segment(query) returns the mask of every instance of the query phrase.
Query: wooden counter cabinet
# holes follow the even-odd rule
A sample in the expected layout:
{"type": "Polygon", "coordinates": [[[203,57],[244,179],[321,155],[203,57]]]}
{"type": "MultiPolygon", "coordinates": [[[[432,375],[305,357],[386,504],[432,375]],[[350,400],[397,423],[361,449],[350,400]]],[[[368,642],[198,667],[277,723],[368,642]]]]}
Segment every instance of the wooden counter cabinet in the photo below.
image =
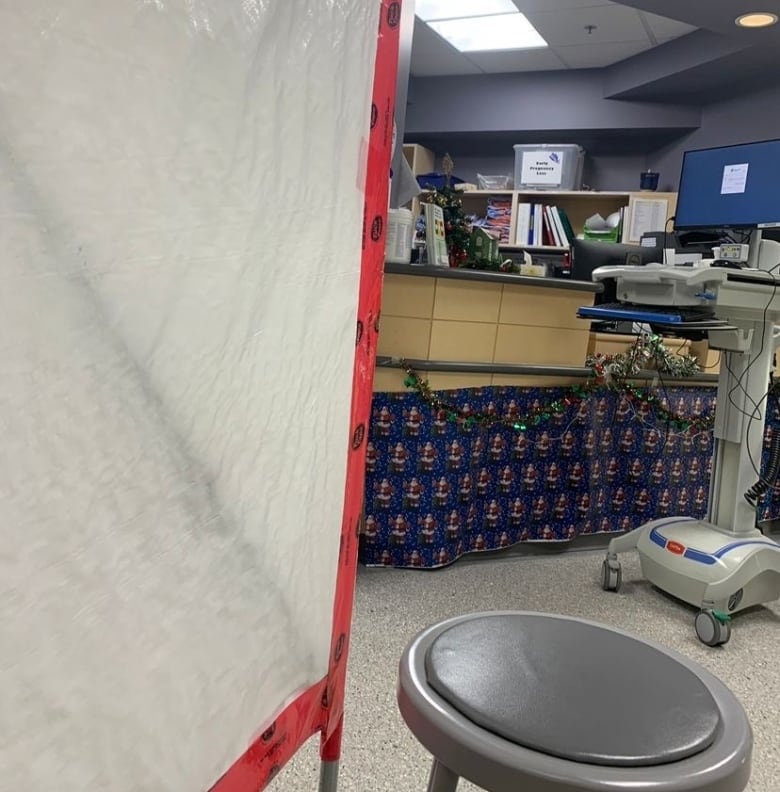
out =
{"type": "MultiPolygon", "coordinates": [[[[577,309],[583,305],[591,305],[598,286],[590,283],[463,270],[395,265],[386,265],[378,355],[432,361],[563,366],[583,366],[588,351],[590,322],[576,318],[577,309]]],[[[432,387],[438,389],[513,384],[519,385],[562,384],[560,378],[548,378],[543,382],[537,377],[483,373],[432,373],[428,378],[432,387]]],[[[403,378],[397,369],[378,369],[375,378],[375,391],[404,391],[403,378]]]]}

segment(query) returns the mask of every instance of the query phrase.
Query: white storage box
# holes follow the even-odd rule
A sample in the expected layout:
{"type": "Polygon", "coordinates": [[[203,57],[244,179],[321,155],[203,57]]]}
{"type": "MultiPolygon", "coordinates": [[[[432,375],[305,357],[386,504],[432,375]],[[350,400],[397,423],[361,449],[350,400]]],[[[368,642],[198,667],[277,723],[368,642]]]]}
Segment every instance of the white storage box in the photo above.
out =
{"type": "Polygon", "coordinates": [[[514,146],[515,152],[515,172],[514,181],[516,190],[581,190],[583,168],[585,152],[581,147],[575,144],[518,144],[514,146]]]}

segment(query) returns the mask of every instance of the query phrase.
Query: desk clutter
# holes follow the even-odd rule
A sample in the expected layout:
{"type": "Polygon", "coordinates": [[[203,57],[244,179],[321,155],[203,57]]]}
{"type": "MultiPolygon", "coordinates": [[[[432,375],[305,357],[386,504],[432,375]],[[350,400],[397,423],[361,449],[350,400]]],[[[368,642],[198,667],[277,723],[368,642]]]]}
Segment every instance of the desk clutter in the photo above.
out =
{"type": "Polygon", "coordinates": [[[514,147],[514,171],[507,160],[507,174],[457,173],[457,163],[445,153],[436,171],[437,155],[417,144],[406,144],[404,148],[407,162],[430,170],[415,172],[421,194],[409,204],[416,225],[415,243],[410,263],[482,269],[498,269],[543,277],[571,277],[570,249],[576,239],[590,239],[638,246],[644,234],[661,230],[675,211],[676,195],[672,193],[649,193],[636,190],[600,191],[587,188],[583,182],[585,151],[577,145],[549,144],[518,145],[514,147]],[[469,243],[471,229],[480,228],[497,240],[500,254],[488,266],[484,258],[474,259],[469,243]],[[443,216],[437,223],[426,206],[440,206],[443,216]],[[433,226],[443,228],[443,238],[428,230],[433,226]]]}

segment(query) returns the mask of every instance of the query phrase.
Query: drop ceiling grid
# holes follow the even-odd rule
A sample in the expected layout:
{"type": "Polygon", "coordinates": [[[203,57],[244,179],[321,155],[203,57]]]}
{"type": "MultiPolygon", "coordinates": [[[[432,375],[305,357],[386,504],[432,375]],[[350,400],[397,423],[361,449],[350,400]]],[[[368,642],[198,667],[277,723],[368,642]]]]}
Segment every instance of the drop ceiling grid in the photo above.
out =
{"type": "Polygon", "coordinates": [[[480,74],[482,70],[420,20],[416,17],[414,29],[411,71],[415,76],[434,76],[480,74]]]}
{"type": "Polygon", "coordinates": [[[415,20],[412,73],[417,76],[450,76],[485,73],[523,72],[604,67],[634,55],[692,30],[690,26],[610,2],[594,0],[515,0],[515,4],[525,14],[549,44],[548,48],[533,50],[461,53],[418,19],[415,20]],[[589,34],[585,27],[590,25],[596,26],[589,34]]]}

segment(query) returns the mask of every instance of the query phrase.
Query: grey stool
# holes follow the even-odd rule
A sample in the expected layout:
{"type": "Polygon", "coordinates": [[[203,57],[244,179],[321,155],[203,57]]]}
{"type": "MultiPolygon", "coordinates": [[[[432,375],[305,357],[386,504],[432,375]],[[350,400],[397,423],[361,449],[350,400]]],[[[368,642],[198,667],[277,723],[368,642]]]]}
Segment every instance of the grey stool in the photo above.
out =
{"type": "Polygon", "coordinates": [[[494,612],[458,617],[430,627],[409,644],[401,660],[398,699],[400,711],[410,729],[434,758],[428,792],[455,792],[460,776],[491,792],[637,792],[742,792],[749,779],[753,736],[745,712],[733,694],[713,675],[681,655],[613,628],[578,619],[524,612],[494,612]]]}

